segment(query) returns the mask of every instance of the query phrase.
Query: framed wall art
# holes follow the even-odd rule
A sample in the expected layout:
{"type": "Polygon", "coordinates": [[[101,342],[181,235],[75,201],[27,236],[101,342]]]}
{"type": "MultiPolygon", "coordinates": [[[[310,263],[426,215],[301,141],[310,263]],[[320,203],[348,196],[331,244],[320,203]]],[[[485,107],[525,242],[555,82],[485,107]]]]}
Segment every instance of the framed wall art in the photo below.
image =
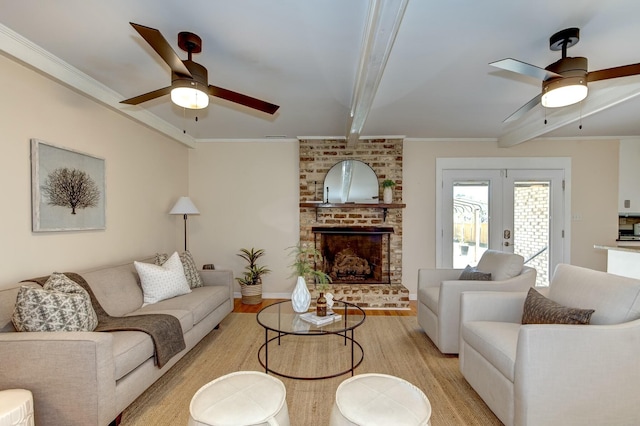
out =
{"type": "Polygon", "coordinates": [[[49,144],[36,139],[31,139],[32,192],[32,228],[34,232],[99,230],[106,228],[105,211],[105,160],[91,155],[49,144]]]}

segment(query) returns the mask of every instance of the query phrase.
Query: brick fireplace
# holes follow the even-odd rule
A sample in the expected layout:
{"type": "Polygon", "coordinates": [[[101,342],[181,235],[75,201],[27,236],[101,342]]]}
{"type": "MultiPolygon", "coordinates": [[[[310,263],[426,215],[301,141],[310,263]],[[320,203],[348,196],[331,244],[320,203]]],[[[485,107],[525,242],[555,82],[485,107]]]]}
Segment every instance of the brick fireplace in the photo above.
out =
{"type": "Polygon", "coordinates": [[[349,271],[336,272],[332,291],[337,299],[342,299],[366,308],[409,308],[409,292],[402,284],[402,208],[397,206],[402,205],[402,139],[377,139],[361,140],[355,148],[347,147],[344,140],[314,139],[300,139],[300,243],[314,246],[320,250],[332,249],[337,240],[335,236],[342,234],[340,243],[343,247],[336,253],[328,252],[324,253],[327,258],[324,267],[329,263],[334,266],[335,258],[339,253],[344,264],[364,264],[360,258],[368,257],[367,262],[372,271],[366,274],[353,274],[349,271]],[[387,178],[395,182],[393,206],[385,210],[376,204],[318,208],[310,203],[321,203],[323,199],[323,184],[325,176],[331,167],[340,161],[350,159],[359,160],[369,165],[374,171],[380,183],[387,178]],[[354,233],[336,232],[341,230],[361,231],[366,230],[377,237],[367,236],[379,241],[376,253],[371,253],[361,247],[353,238],[354,233]]]}

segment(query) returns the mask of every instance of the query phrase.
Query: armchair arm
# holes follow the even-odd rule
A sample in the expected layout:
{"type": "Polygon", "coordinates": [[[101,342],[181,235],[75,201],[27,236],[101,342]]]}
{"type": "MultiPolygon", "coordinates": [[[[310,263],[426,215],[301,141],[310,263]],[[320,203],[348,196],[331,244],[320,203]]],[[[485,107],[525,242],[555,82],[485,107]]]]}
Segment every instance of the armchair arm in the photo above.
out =
{"type": "Polygon", "coordinates": [[[115,377],[115,365],[113,357],[113,337],[110,333],[94,332],[10,332],[0,334],[0,357],[2,364],[0,371],[0,389],[15,388],[26,388],[34,394],[35,424],[67,424],[104,425],[112,421],[116,416],[115,377]]]}
{"type": "Polygon", "coordinates": [[[636,424],[640,416],[640,408],[637,397],[637,387],[640,382],[640,320],[614,325],[523,325],[519,334],[515,370],[515,424],[636,424]]]}
{"type": "Polygon", "coordinates": [[[433,287],[438,287],[444,281],[457,280],[461,273],[462,273],[462,269],[434,269],[424,268],[418,270],[418,283],[417,287],[419,291],[420,288],[433,287]]]}

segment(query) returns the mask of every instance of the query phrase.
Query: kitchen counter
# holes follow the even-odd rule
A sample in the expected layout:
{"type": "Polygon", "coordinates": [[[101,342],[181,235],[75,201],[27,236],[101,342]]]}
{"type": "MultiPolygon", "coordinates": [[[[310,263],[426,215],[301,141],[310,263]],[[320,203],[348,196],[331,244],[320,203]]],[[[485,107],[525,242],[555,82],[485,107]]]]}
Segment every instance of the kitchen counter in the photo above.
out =
{"type": "Polygon", "coordinates": [[[640,279],[640,246],[636,247],[631,246],[627,247],[621,246],[594,245],[594,248],[599,249],[607,250],[607,272],[623,276],[640,279]]]}

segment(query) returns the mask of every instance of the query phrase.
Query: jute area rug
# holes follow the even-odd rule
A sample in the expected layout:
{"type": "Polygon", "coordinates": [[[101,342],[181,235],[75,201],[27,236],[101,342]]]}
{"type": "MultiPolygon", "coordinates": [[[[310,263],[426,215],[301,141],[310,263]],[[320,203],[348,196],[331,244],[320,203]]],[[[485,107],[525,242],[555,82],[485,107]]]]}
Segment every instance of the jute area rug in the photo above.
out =
{"type": "MultiPolygon", "coordinates": [[[[458,369],[458,357],[442,355],[418,326],[416,316],[369,316],[355,332],[355,338],[364,347],[364,360],[355,373],[383,373],[403,378],[423,390],[432,405],[431,425],[502,425],[464,379],[458,369]]],[[[192,397],[201,386],[223,375],[242,370],[264,371],[258,361],[258,350],[264,341],[264,330],[256,321],[256,315],[247,313],[231,313],[221,324],[219,329],[213,331],[122,413],[122,426],[186,425],[189,418],[189,405],[192,397]]],[[[313,375],[341,371],[347,367],[350,359],[349,346],[345,347],[343,340],[333,336],[285,336],[279,346],[270,344],[269,361],[270,368],[295,375],[313,375]]],[[[308,381],[281,378],[287,390],[287,401],[291,424],[295,426],[327,426],[337,386],[351,375],[346,374],[332,379],[308,381]]]]}

